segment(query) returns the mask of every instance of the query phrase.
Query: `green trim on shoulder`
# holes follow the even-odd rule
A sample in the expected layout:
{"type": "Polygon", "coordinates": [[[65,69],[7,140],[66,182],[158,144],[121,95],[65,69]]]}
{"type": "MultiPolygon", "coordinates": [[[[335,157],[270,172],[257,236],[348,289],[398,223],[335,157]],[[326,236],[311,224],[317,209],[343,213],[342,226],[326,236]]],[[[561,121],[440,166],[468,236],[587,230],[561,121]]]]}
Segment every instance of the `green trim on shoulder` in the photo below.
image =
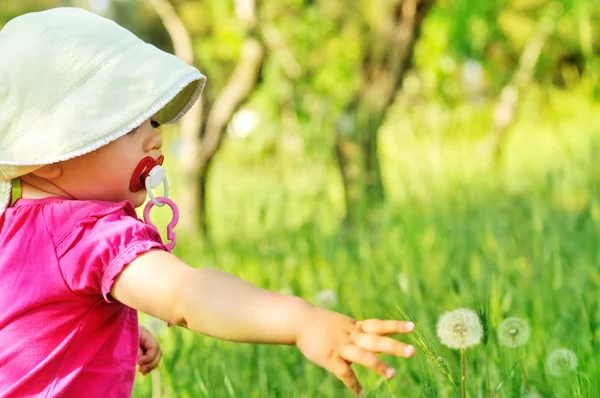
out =
{"type": "Polygon", "coordinates": [[[12,194],[11,207],[15,202],[22,197],[21,180],[18,178],[12,180],[12,194]]]}

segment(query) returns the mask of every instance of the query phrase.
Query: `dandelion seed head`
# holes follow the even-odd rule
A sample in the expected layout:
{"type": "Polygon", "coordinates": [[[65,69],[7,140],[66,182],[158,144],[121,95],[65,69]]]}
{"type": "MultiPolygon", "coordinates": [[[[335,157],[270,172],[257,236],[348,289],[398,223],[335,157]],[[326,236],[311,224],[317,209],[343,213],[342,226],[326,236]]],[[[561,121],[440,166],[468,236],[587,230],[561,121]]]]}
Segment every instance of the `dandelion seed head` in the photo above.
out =
{"type": "Polygon", "coordinates": [[[318,292],[315,298],[315,300],[318,306],[329,308],[335,307],[337,304],[337,298],[335,293],[331,290],[330,291],[329,289],[318,292]]]}
{"type": "Polygon", "coordinates": [[[407,275],[403,273],[399,273],[398,276],[398,283],[400,288],[404,293],[408,293],[409,289],[409,281],[407,275]]]}
{"type": "Polygon", "coordinates": [[[500,344],[509,347],[516,347],[525,344],[529,340],[530,334],[530,328],[526,320],[516,317],[511,317],[504,320],[500,325],[498,329],[498,336],[500,344]]]}
{"type": "Polygon", "coordinates": [[[553,351],[548,357],[546,363],[547,370],[549,374],[555,377],[559,377],[563,376],[576,369],[578,365],[578,360],[576,355],[571,349],[562,348],[553,351]]]}
{"type": "Polygon", "coordinates": [[[165,329],[167,324],[163,321],[155,317],[151,316],[148,316],[143,323],[144,326],[149,330],[156,336],[160,335],[165,329]]]}
{"type": "Polygon", "coordinates": [[[522,398],[541,398],[541,395],[533,388],[528,391],[525,391],[522,396],[522,398]]]}
{"type": "Polygon", "coordinates": [[[473,310],[467,309],[459,309],[443,314],[440,318],[437,325],[437,334],[442,344],[454,349],[459,349],[471,347],[480,343],[483,333],[481,322],[478,316],[473,310]]]}
{"type": "Polygon", "coordinates": [[[279,291],[280,294],[288,295],[292,295],[294,294],[293,289],[288,285],[284,285],[279,291]]]}

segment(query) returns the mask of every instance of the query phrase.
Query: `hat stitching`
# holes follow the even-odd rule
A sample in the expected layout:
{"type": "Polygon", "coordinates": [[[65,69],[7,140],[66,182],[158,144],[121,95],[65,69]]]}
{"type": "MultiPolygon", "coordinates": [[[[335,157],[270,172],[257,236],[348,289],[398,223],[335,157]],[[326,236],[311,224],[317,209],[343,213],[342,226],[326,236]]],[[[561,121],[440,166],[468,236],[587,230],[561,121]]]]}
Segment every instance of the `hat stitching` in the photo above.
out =
{"type": "Polygon", "coordinates": [[[74,48],[71,46],[58,35],[55,29],[45,24],[44,29],[45,27],[44,32],[46,31],[50,32],[53,36],[54,39],[64,47],[65,47],[76,57],[79,62],[83,63],[83,61],[79,56],[74,48]]]}

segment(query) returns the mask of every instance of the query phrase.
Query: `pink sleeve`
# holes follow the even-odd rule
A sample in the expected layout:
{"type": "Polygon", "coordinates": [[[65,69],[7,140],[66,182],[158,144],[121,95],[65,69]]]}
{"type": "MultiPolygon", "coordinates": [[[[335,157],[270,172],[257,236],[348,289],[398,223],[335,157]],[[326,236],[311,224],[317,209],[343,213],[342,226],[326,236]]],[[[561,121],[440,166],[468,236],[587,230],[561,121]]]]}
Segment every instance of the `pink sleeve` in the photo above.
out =
{"type": "Polygon", "coordinates": [[[79,295],[90,296],[102,295],[107,302],[112,302],[110,291],[115,280],[125,267],[138,256],[152,249],[159,249],[166,250],[157,229],[142,222],[131,214],[131,209],[124,206],[110,208],[92,215],[73,228],[57,246],[57,254],[62,274],[66,283],[73,292],[79,295]]]}

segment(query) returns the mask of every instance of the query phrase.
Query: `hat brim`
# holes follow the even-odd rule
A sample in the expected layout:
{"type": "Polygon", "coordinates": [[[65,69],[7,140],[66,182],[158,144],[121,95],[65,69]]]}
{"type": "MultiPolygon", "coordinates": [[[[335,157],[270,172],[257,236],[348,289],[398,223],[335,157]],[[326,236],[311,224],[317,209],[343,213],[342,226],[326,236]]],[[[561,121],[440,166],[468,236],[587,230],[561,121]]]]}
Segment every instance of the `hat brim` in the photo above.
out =
{"type": "Polygon", "coordinates": [[[65,94],[52,110],[39,117],[4,151],[0,164],[0,179],[5,181],[17,177],[14,172],[8,176],[1,166],[19,166],[44,165],[66,160],[91,152],[119,138],[140,125],[155,114],[160,124],[174,123],[190,109],[203,91],[205,76],[179,58],[164,52],[151,45],[141,42],[122,51],[112,57],[83,82],[65,94]]]}
{"type": "Polygon", "coordinates": [[[8,206],[9,206],[11,198],[12,187],[11,186],[11,182],[8,182],[0,181],[0,216],[4,211],[8,206]]]}

